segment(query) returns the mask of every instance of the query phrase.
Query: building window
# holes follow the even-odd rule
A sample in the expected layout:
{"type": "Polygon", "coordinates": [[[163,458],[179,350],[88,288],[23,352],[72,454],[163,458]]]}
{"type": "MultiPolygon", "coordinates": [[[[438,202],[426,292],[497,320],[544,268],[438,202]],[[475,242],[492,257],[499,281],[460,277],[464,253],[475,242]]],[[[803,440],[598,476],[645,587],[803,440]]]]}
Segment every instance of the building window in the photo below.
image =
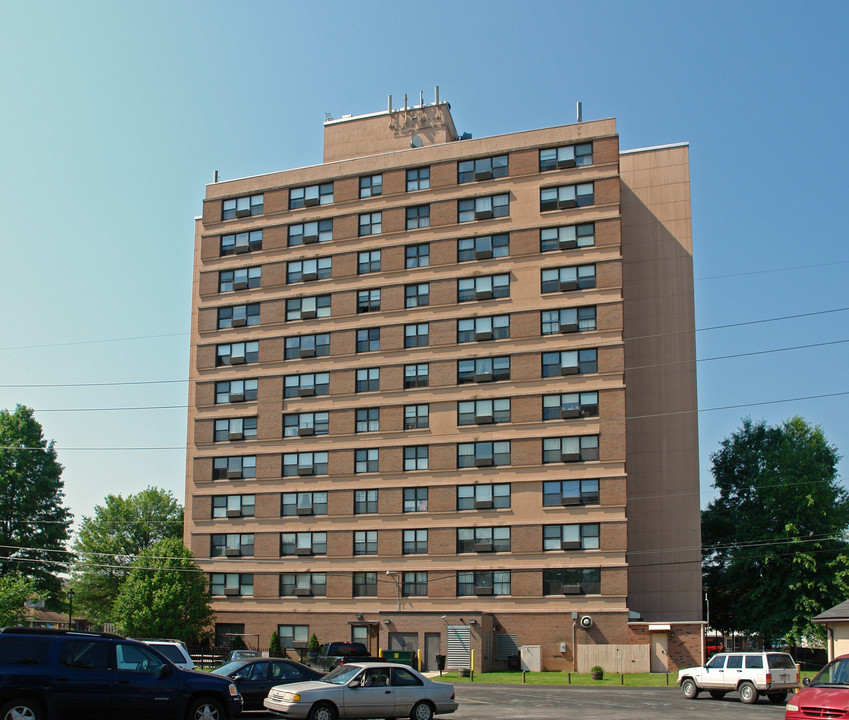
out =
{"type": "Polygon", "coordinates": [[[541,293],[570,291],[587,289],[596,287],[596,269],[594,265],[576,266],[545,269],[541,270],[541,293]]]}
{"type": "Polygon", "coordinates": [[[213,534],[211,537],[211,557],[238,557],[253,556],[254,552],[254,534],[213,534]]]}
{"type": "Polygon", "coordinates": [[[232,234],[222,235],[220,239],[220,255],[225,256],[262,250],[263,230],[251,231],[232,234]]]}
{"type": "Polygon", "coordinates": [[[427,572],[416,571],[418,572],[404,572],[402,575],[402,595],[405,597],[423,597],[427,596],[427,588],[428,576],[427,572]]]}
{"type": "Polygon", "coordinates": [[[307,373],[307,374],[288,376],[284,377],[284,398],[303,397],[309,397],[329,394],[329,373],[307,373]]]}
{"type": "Polygon", "coordinates": [[[213,459],[213,480],[222,479],[248,479],[256,477],[256,456],[234,456],[230,457],[218,457],[213,459]]]}
{"type": "Polygon", "coordinates": [[[546,481],[543,486],[543,506],[566,506],[590,504],[598,504],[600,500],[598,479],[546,481]]]}
{"type": "Polygon", "coordinates": [[[286,453],[283,457],[283,476],[301,476],[324,475],[328,473],[328,452],[301,452],[299,453],[286,453]]]}
{"type": "Polygon", "coordinates": [[[404,389],[419,387],[428,387],[429,383],[429,365],[426,363],[410,364],[404,366],[404,389]]]}
{"type": "Polygon", "coordinates": [[[308,625],[278,625],[277,631],[280,642],[282,648],[293,648],[295,642],[302,643],[307,643],[310,635],[308,625]]]}
{"type": "Polygon", "coordinates": [[[214,442],[238,441],[243,440],[251,440],[256,439],[257,433],[257,417],[248,417],[246,418],[235,418],[215,420],[214,442]]]}
{"type": "Polygon", "coordinates": [[[429,205],[424,205],[406,208],[406,230],[429,227],[429,205]]]}
{"type": "Polygon", "coordinates": [[[489,382],[510,379],[510,356],[500,356],[499,357],[459,360],[457,367],[457,384],[489,382]]]}
{"type": "Polygon", "coordinates": [[[375,212],[373,213],[359,214],[359,227],[358,236],[368,236],[382,233],[382,212],[375,212]]]}
{"type": "Polygon", "coordinates": [[[238,623],[215,623],[215,638],[214,643],[218,646],[230,646],[235,636],[244,636],[244,624],[238,623]]]}
{"type": "Polygon", "coordinates": [[[540,229],[540,252],[545,252],[594,246],[594,222],[576,225],[545,228],[540,229]]]}
{"type": "Polygon", "coordinates": [[[286,300],[286,320],[290,321],[329,317],[331,313],[331,294],[311,297],[299,298],[286,300]]]}
{"type": "Polygon", "coordinates": [[[458,279],[457,286],[458,302],[464,302],[476,300],[489,300],[487,299],[510,297],[510,279],[509,274],[498,274],[500,275],[481,276],[470,278],[458,279]]]}
{"type": "Polygon", "coordinates": [[[261,266],[241,269],[224,271],[219,272],[219,293],[255,288],[260,287],[261,281],[261,266]]]}
{"type": "Polygon", "coordinates": [[[281,545],[280,552],[281,556],[285,556],[296,555],[301,556],[326,555],[327,549],[327,532],[298,532],[296,533],[281,533],[281,545]]]}
{"type": "Polygon", "coordinates": [[[404,430],[429,428],[429,404],[421,404],[419,405],[407,405],[404,409],[404,430]]]}
{"type": "Polygon", "coordinates": [[[257,379],[249,379],[245,380],[216,382],[216,404],[220,404],[249,401],[253,401],[257,399],[257,391],[258,383],[257,379]]]}
{"type": "Polygon", "coordinates": [[[405,325],[405,330],[404,347],[406,348],[427,346],[429,343],[429,323],[405,325]]]}
{"type": "Polygon", "coordinates": [[[509,398],[491,400],[461,401],[457,403],[457,419],[458,425],[491,424],[495,423],[510,422],[511,402],[509,398]]]}
{"type": "Polygon", "coordinates": [[[411,245],[405,247],[405,267],[408,269],[419,267],[424,267],[429,266],[429,253],[430,247],[428,242],[423,244],[411,245]]]}
{"type": "Polygon", "coordinates": [[[424,470],[428,469],[428,461],[429,449],[427,445],[422,446],[408,446],[403,449],[404,467],[404,471],[424,470]]]}
{"type": "Polygon", "coordinates": [[[379,450],[374,447],[369,449],[359,449],[355,450],[355,462],[354,473],[361,473],[378,472],[379,466],[379,450]]]}
{"type": "Polygon", "coordinates": [[[474,595],[483,596],[493,595],[497,596],[510,595],[510,571],[459,571],[457,575],[457,596],[470,596],[474,595]]]}
{"type": "Polygon", "coordinates": [[[584,550],[599,549],[600,545],[599,534],[599,523],[590,523],[586,524],[571,524],[543,526],[543,551],[562,550],[584,550]]]}
{"type": "Polygon", "coordinates": [[[378,490],[372,489],[370,490],[356,490],[354,494],[354,514],[376,514],[378,511],[378,490]]]}
{"type": "Polygon", "coordinates": [[[212,573],[210,577],[210,591],[212,595],[225,596],[253,596],[253,574],[237,573],[212,573]]]}
{"type": "Polygon", "coordinates": [[[597,349],[587,349],[583,350],[542,353],[542,377],[550,377],[560,375],[583,374],[597,372],[597,349]]]}
{"type": "Polygon", "coordinates": [[[305,413],[284,415],[284,437],[291,437],[321,435],[325,435],[329,433],[329,412],[319,412],[317,413],[305,413]]]}
{"type": "Polygon", "coordinates": [[[310,244],[328,242],[333,239],[333,219],[325,219],[323,220],[315,221],[290,225],[288,228],[288,246],[298,246],[306,244],[310,244]]]}
{"type": "Polygon", "coordinates": [[[332,182],[290,189],[289,195],[289,210],[307,207],[330,204],[333,203],[334,184],[332,182]]]}
{"type": "Polygon", "coordinates": [[[358,291],[357,300],[357,313],[365,313],[380,310],[381,298],[381,289],[368,290],[358,291]]]}
{"type": "Polygon", "coordinates": [[[332,258],[327,257],[300,261],[289,262],[287,265],[287,283],[291,284],[299,282],[304,282],[330,278],[332,274],[332,258]]]}
{"type": "Polygon", "coordinates": [[[586,307],[541,311],[541,335],[565,334],[579,332],[591,331],[596,329],[596,306],[586,306],[586,307]]]}
{"type": "Polygon", "coordinates": [[[409,285],[405,286],[405,307],[409,308],[429,305],[429,283],[421,283],[419,284],[409,285]]]}
{"type": "Polygon", "coordinates": [[[457,553],[483,552],[510,552],[510,527],[477,527],[475,528],[457,528],[457,553]]]}
{"type": "Polygon", "coordinates": [[[458,320],[457,331],[457,342],[462,343],[506,338],[510,337],[510,319],[509,315],[470,318],[458,320]]]}
{"type": "Polygon", "coordinates": [[[217,315],[218,319],[217,328],[221,329],[259,325],[260,321],[260,303],[254,303],[252,304],[218,308],[217,315]]]}
{"type": "Polygon", "coordinates": [[[461,443],[457,445],[457,468],[474,467],[485,467],[509,465],[511,461],[510,456],[510,441],[500,441],[496,442],[483,442],[461,443]]]}
{"type": "Polygon", "coordinates": [[[301,516],[327,515],[327,492],[297,492],[295,493],[283,493],[281,500],[281,517],[301,516]]]}
{"type": "Polygon", "coordinates": [[[509,216],[509,194],[505,194],[458,200],[458,222],[461,223],[509,216]]]}
{"type": "Polygon", "coordinates": [[[428,512],[428,488],[424,487],[416,487],[414,488],[405,488],[403,491],[403,512],[407,513],[418,512],[428,512]]]}
{"type": "Polygon", "coordinates": [[[382,194],[382,174],[375,174],[377,175],[363,176],[359,177],[359,196],[361,199],[380,195],[382,194]]]}
{"type": "Polygon", "coordinates": [[[426,554],[428,551],[428,531],[425,529],[421,530],[403,530],[403,554],[426,554]]]}
{"type": "Polygon", "coordinates": [[[500,234],[461,239],[457,241],[457,254],[458,262],[463,262],[494,258],[505,257],[509,256],[509,233],[500,234]]]}
{"type": "Polygon", "coordinates": [[[601,572],[599,568],[581,569],[571,569],[544,570],[542,574],[543,584],[543,595],[549,595],[601,594],[601,572]]]}
{"type": "Polygon", "coordinates": [[[509,175],[508,159],[508,155],[498,155],[500,156],[489,157],[463,161],[458,162],[458,184],[482,180],[505,177],[509,175]]]}
{"type": "Polygon", "coordinates": [[[493,484],[463,485],[457,486],[457,510],[503,509],[511,507],[511,488],[509,483],[493,484]]]}
{"type": "Polygon", "coordinates": [[[358,253],[358,266],[357,270],[360,275],[381,271],[381,250],[373,250],[358,253]]]}
{"type": "Polygon", "coordinates": [[[591,142],[573,145],[541,149],[539,153],[539,172],[557,169],[572,168],[578,166],[584,166],[593,164],[593,147],[591,142]]]}
{"type": "Polygon", "coordinates": [[[297,596],[326,596],[326,573],[283,573],[280,577],[280,597],[297,596]]]}
{"type": "Polygon", "coordinates": [[[379,418],[380,408],[356,409],[356,422],[355,431],[358,433],[379,431],[379,418]]]}
{"type": "Polygon", "coordinates": [[[353,572],[353,597],[375,597],[377,594],[377,572],[353,572]]]}
{"type": "Polygon", "coordinates": [[[430,167],[423,167],[421,168],[408,169],[406,172],[406,188],[407,192],[426,189],[429,189],[430,167]]]}
{"type": "Polygon", "coordinates": [[[377,531],[355,531],[354,536],[353,555],[377,555],[378,549],[377,531]]]}
{"type": "Polygon", "coordinates": [[[571,393],[555,395],[547,395],[543,397],[543,420],[560,419],[570,419],[595,416],[599,415],[598,392],[585,392],[583,393],[571,393]]]}
{"type": "Polygon", "coordinates": [[[212,501],[212,517],[217,518],[240,517],[253,517],[255,513],[255,495],[229,495],[227,496],[213,496],[212,501]]]}
{"type": "Polygon", "coordinates": [[[563,463],[595,460],[599,460],[599,438],[596,434],[588,436],[576,436],[557,438],[543,438],[543,463],[563,463]]]}
{"type": "Polygon", "coordinates": [[[224,344],[216,346],[216,366],[235,365],[258,362],[258,357],[259,343],[255,341],[248,342],[224,344]]]}
{"type": "Polygon", "coordinates": [[[328,332],[323,334],[298,336],[285,338],[285,351],[284,355],[285,359],[309,358],[313,357],[326,356],[330,355],[330,336],[328,332]]]}
{"type": "Polygon", "coordinates": [[[222,220],[247,217],[263,214],[264,194],[257,195],[247,196],[223,200],[222,205],[222,220]]]}
{"type": "Polygon", "coordinates": [[[356,352],[360,353],[376,351],[380,350],[380,328],[369,328],[357,331],[356,342],[356,352]]]}
{"type": "Polygon", "coordinates": [[[540,189],[540,211],[544,211],[588,206],[594,204],[594,182],[570,185],[549,188],[540,189]]]}
{"type": "Polygon", "coordinates": [[[366,369],[358,369],[356,372],[356,381],[355,390],[357,393],[375,391],[379,391],[379,384],[380,368],[368,368],[366,369]]]}

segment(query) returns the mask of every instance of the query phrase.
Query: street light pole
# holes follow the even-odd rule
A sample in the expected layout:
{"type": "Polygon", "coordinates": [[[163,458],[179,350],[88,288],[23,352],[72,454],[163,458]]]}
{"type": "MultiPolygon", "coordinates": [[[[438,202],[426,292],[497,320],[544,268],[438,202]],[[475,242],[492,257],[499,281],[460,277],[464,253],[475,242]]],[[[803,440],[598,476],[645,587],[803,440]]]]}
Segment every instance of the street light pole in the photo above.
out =
{"type": "Polygon", "coordinates": [[[68,594],[69,604],[68,625],[68,629],[71,630],[72,628],[73,603],[73,599],[75,595],[75,591],[73,589],[69,589],[68,594]]]}

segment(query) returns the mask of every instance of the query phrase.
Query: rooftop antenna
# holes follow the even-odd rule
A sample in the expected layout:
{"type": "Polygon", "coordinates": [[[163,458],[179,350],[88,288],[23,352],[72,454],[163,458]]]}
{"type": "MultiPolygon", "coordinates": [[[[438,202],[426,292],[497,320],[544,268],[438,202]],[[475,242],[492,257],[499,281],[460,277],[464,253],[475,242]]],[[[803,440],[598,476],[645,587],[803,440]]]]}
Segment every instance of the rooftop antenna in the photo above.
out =
{"type": "Polygon", "coordinates": [[[392,114],[392,96],[393,95],[389,94],[387,99],[388,101],[388,113],[392,114]]]}
{"type": "Polygon", "coordinates": [[[436,85],[434,87],[435,105],[439,105],[439,87],[440,86],[436,85]]]}
{"type": "Polygon", "coordinates": [[[214,172],[214,177],[213,182],[216,183],[219,181],[219,172],[220,171],[216,170],[214,172]]]}
{"type": "Polygon", "coordinates": [[[420,90],[419,105],[421,107],[425,106],[424,105],[423,98],[423,91],[420,90]]]}
{"type": "Polygon", "coordinates": [[[577,122],[580,123],[582,122],[582,102],[578,101],[577,104],[577,122]]]}

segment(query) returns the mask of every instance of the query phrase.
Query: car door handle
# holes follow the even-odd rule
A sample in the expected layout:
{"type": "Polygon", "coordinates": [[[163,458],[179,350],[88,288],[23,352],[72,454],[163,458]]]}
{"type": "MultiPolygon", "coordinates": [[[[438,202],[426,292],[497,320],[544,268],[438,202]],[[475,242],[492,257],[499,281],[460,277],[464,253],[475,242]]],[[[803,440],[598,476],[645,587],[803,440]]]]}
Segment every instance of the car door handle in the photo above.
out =
{"type": "Polygon", "coordinates": [[[118,684],[129,684],[129,679],[119,679],[118,682],[118,684]]]}
{"type": "Polygon", "coordinates": [[[389,690],[385,690],[385,694],[389,694],[392,692],[389,690]]]}

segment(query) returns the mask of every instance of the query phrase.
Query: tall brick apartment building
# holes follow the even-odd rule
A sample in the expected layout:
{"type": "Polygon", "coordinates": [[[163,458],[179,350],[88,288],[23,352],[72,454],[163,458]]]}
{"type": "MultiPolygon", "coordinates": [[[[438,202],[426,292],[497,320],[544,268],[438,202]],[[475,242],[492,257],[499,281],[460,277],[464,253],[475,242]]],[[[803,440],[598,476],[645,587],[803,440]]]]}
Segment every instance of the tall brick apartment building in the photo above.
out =
{"type": "Polygon", "coordinates": [[[209,185],[196,229],[189,410],[185,540],[209,575],[218,639],[241,635],[265,647],[274,630],[293,654],[314,632],[320,641],[360,639],[372,648],[418,649],[427,668],[444,652],[451,667],[467,665],[473,652],[477,670],[505,668],[523,645],[529,662],[550,670],[585,669],[600,659],[607,669],[670,669],[700,660],[701,600],[694,321],[688,146],[676,145],[622,152],[613,118],[479,139],[458,136],[447,102],[432,103],[325,122],[323,164],[209,185]]]}

